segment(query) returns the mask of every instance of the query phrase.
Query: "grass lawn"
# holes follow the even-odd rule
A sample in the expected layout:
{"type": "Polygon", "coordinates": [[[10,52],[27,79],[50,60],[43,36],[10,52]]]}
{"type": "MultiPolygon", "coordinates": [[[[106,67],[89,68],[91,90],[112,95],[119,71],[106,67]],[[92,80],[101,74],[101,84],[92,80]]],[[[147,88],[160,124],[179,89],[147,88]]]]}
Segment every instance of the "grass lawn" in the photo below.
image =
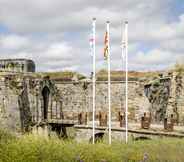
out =
{"type": "Polygon", "coordinates": [[[7,133],[1,131],[0,136],[0,162],[138,162],[142,161],[149,162],[184,162],[184,140],[180,139],[165,139],[159,140],[133,141],[126,145],[126,144],[117,141],[113,142],[111,146],[105,143],[98,143],[94,145],[87,143],[78,143],[74,141],[60,140],[56,137],[52,137],[48,139],[40,136],[27,135],[19,138],[14,137],[7,133]]]}

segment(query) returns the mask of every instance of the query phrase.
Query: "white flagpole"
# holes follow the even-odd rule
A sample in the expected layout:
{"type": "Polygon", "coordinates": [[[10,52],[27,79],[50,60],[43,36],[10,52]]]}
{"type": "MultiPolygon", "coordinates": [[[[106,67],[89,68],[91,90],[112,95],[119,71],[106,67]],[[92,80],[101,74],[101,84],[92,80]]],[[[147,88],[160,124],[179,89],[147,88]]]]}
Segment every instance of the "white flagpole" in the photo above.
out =
{"type": "Polygon", "coordinates": [[[95,88],[96,88],[95,86],[96,82],[95,84],[96,78],[96,68],[95,70],[96,66],[96,64],[95,60],[96,62],[95,46],[96,42],[95,37],[96,33],[95,29],[96,31],[96,18],[93,18],[93,24],[92,22],[93,32],[93,36],[92,40],[93,44],[93,116],[92,114],[93,118],[92,116],[93,120],[93,131],[92,135],[93,141],[93,145],[95,142],[95,96],[96,92],[95,88]]]}
{"type": "MultiPolygon", "coordinates": [[[[123,71],[125,63],[125,47],[126,49],[125,44],[125,34],[124,21],[122,24],[122,35],[121,50],[122,64],[122,71],[123,71]]],[[[123,85],[125,84],[123,83],[122,82],[122,87],[123,93],[122,93],[123,95],[125,91],[126,91],[123,85]]],[[[124,110],[126,109],[124,109],[126,104],[124,103],[126,102],[123,103],[122,112],[126,111],[124,110]]],[[[123,96],[121,97],[124,99],[127,97],[123,96]]],[[[124,120],[123,118],[122,120],[124,120]]]]}
{"type": "Polygon", "coordinates": [[[125,134],[126,138],[126,144],[128,141],[128,21],[126,21],[125,24],[125,59],[126,65],[125,63],[126,68],[125,66],[126,70],[126,94],[125,109],[125,122],[126,136],[125,134]]]}
{"type": "Polygon", "coordinates": [[[108,63],[108,104],[109,118],[109,123],[108,121],[109,125],[108,123],[109,129],[109,144],[111,144],[111,79],[110,68],[111,70],[110,65],[110,36],[109,38],[110,34],[109,35],[110,31],[110,23],[111,22],[107,21],[107,31],[108,37],[107,35],[108,39],[108,53],[107,57],[108,61],[107,59],[108,63]]]}

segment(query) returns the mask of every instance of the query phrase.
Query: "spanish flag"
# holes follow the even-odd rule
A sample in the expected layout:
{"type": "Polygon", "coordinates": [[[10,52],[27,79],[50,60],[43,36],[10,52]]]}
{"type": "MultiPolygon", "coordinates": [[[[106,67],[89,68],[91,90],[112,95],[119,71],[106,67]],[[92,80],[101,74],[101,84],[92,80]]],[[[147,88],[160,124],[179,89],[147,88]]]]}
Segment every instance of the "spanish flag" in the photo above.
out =
{"type": "Polygon", "coordinates": [[[104,50],[104,59],[107,60],[108,56],[108,50],[109,52],[108,43],[109,43],[108,32],[107,31],[105,32],[104,45],[105,45],[104,50]]]}

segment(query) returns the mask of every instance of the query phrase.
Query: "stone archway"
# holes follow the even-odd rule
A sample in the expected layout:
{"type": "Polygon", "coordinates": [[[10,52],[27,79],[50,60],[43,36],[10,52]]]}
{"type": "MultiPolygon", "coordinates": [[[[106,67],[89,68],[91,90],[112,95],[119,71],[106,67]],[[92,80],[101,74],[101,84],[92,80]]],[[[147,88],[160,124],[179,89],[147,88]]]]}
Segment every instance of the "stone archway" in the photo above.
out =
{"type": "Polygon", "coordinates": [[[50,91],[48,87],[46,86],[45,86],[42,91],[43,101],[43,118],[45,121],[48,117],[48,111],[49,99],[50,91]]]}

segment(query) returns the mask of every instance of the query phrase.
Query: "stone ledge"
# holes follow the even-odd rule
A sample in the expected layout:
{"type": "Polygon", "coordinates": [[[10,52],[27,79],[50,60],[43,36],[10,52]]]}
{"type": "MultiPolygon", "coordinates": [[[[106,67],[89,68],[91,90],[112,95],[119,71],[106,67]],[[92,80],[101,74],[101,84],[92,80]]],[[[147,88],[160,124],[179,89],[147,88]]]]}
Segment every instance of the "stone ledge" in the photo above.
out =
{"type": "MultiPolygon", "coordinates": [[[[148,135],[161,136],[171,137],[184,138],[184,134],[172,132],[173,133],[169,133],[161,131],[160,132],[148,130],[138,130],[128,129],[128,132],[133,133],[145,135],[148,135]]],[[[78,129],[92,129],[92,126],[78,125],[73,126],[78,129]]],[[[111,130],[113,131],[120,132],[125,132],[125,128],[112,128],[111,130]]],[[[100,130],[104,131],[108,129],[108,127],[95,127],[96,130],[100,130]]]]}

